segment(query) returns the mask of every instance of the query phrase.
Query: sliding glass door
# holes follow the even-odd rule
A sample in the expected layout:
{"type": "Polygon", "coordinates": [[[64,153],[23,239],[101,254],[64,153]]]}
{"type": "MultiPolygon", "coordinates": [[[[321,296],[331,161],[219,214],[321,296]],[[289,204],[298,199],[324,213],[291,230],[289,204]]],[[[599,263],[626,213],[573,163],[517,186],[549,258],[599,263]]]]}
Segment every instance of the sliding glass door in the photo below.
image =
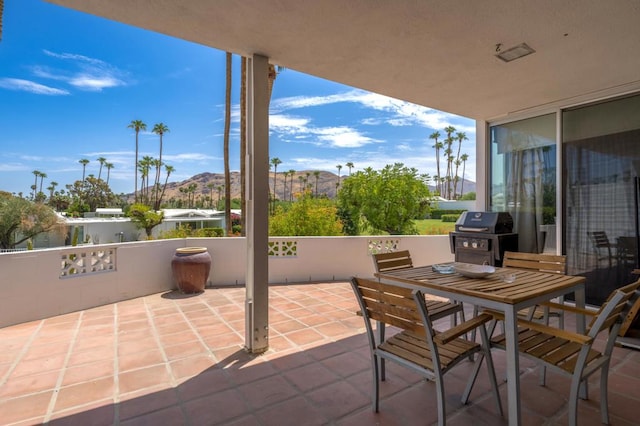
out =
{"type": "Polygon", "coordinates": [[[601,304],[612,290],[637,279],[633,272],[638,266],[639,231],[638,226],[638,177],[640,173],[640,95],[562,111],[564,206],[564,251],[567,256],[568,273],[587,277],[587,303],[601,304]]]}
{"type": "Polygon", "coordinates": [[[489,195],[491,211],[508,211],[514,219],[514,232],[518,233],[519,243],[519,251],[537,253],[547,252],[556,253],[556,148],[556,114],[546,115],[490,127],[490,149],[491,169],[489,195]]]}

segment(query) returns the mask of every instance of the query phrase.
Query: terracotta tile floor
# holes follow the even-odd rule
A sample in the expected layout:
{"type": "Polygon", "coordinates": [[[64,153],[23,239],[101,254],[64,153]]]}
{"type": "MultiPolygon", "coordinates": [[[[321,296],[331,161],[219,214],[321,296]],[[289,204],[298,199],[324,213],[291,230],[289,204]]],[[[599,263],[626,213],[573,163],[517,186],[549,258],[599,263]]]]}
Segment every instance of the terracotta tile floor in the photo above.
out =
{"type": "MultiPolygon", "coordinates": [[[[207,289],[203,294],[187,297],[172,293],[160,294],[0,329],[0,425],[183,425],[422,425],[436,423],[434,385],[409,371],[388,363],[387,381],[381,385],[381,409],[379,415],[370,411],[371,377],[369,356],[362,318],[355,315],[356,304],[348,283],[332,283],[272,286],[270,290],[270,350],[261,357],[244,353],[244,288],[207,289]]],[[[537,369],[531,364],[521,361],[523,421],[525,425],[565,424],[569,381],[549,372],[546,387],[537,386],[537,369]]],[[[458,402],[472,364],[466,362],[445,377],[448,424],[453,425],[487,425],[506,424],[506,419],[497,416],[484,369],[466,407],[458,402]]],[[[640,352],[616,348],[609,383],[611,422],[615,425],[638,424],[637,408],[640,403],[640,352]]],[[[579,402],[580,425],[599,424],[599,389],[593,384],[589,401],[579,402]]],[[[504,376],[504,353],[493,351],[499,378],[504,376]]],[[[500,380],[501,396],[506,407],[506,385],[500,380]]]]}

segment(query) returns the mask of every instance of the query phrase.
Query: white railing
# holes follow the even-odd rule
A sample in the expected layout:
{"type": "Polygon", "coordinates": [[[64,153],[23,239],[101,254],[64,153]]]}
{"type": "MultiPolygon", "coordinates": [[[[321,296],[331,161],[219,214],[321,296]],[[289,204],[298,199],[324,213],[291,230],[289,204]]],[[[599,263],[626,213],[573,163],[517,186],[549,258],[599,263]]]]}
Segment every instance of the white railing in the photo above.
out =
{"type": "MultiPolygon", "coordinates": [[[[48,317],[155,293],[170,291],[174,288],[170,263],[176,248],[194,246],[206,247],[212,257],[212,269],[207,286],[243,285],[245,281],[246,259],[246,240],[242,238],[188,238],[59,248],[0,254],[0,299],[4,302],[0,313],[0,327],[48,317]]],[[[373,272],[371,252],[409,249],[416,264],[436,263],[453,260],[447,236],[369,236],[365,237],[278,237],[270,239],[269,283],[291,283],[346,280],[353,276],[371,276],[373,272]]]]}

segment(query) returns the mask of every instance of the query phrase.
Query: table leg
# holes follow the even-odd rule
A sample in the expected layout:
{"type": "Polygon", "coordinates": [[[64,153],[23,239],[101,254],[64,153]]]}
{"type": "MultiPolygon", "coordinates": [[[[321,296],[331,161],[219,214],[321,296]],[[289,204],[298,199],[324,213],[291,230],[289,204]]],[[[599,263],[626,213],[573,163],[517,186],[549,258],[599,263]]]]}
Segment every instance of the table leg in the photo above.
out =
{"type": "Polygon", "coordinates": [[[519,361],[517,331],[517,309],[510,305],[505,311],[505,319],[504,323],[506,342],[507,379],[508,401],[508,417],[509,425],[521,425],[521,408],[519,392],[520,390],[519,361]]]}

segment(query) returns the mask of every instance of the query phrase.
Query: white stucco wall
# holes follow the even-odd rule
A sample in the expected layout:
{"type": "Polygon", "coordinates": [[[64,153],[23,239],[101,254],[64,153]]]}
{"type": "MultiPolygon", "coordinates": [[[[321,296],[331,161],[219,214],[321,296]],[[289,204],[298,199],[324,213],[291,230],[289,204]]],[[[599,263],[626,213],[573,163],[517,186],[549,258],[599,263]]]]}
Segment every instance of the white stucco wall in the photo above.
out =
{"type": "MultiPolygon", "coordinates": [[[[188,246],[206,246],[212,257],[212,267],[208,286],[241,285],[245,284],[246,252],[246,239],[237,238],[193,238],[70,247],[0,254],[0,298],[2,305],[0,312],[0,327],[53,316],[150,294],[170,291],[175,288],[171,272],[171,260],[176,248],[188,246]],[[63,256],[113,249],[116,253],[115,270],[111,271],[60,277],[63,256]]],[[[440,236],[358,237],[305,237],[271,238],[270,242],[277,244],[288,243],[295,245],[295,256],[270,256],[269,261],[269,283],[346,280],[353,276],[373,276],[373,265],[368,245],[396,244],[396,249],[410,249],[415,265],[453,261],[448,236],[440,236]]]]}

